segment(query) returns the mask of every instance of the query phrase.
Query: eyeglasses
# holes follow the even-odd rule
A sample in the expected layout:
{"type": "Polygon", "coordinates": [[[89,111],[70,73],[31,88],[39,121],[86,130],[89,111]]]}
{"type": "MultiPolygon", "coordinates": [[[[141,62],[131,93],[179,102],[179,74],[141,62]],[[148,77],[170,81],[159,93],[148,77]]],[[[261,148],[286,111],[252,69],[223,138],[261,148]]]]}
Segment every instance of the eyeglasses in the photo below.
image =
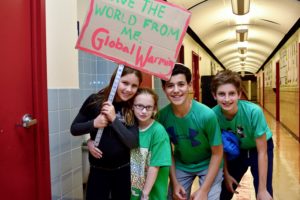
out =
{"type": "Polygon", "coordinates": [[[134,104],[134,107],[137,109],[142,111],[142,110],[146,109],[146,111],[152,111],[154,107],[149,105],[147,106],[145,106],[141,104],[134,104]]]}

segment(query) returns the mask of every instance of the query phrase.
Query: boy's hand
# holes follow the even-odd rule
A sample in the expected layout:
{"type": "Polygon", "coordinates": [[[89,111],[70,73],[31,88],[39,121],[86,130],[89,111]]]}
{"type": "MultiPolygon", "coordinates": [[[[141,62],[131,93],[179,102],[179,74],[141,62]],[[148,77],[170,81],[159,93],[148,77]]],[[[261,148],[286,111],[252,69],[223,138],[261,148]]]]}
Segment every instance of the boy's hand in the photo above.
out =
{"type": "Polygon", "coordinates": [[[233,186],[234,184],[238,187],[239,187],[239,183],[230,175],[229,174],[224,176],[225,180],[225,183],[227,190],[233,193],[239,194],[238,193],[236,190],[235,191],[233,186]]]}
{"type": "Polygon", "coordinates": [[[201,190],[201,188],[198,189],[198,190],[191,195],[191,200],[208,200],[208,193],[201,190]]]}
{"type": "Polygon", "coordinates": [[[187,200],[186,192],[184,188],[181,186],[183,185],[177,184],[174,186],[173,187],[173,198],[176,200],[187,200]]]}
{"type": "Polygon", "coordinates": [[[257,200],[273,200],[272,196],[271,196],[267,190],[263,190],[265,191],[258,191],[257,198],[257,200]]]}

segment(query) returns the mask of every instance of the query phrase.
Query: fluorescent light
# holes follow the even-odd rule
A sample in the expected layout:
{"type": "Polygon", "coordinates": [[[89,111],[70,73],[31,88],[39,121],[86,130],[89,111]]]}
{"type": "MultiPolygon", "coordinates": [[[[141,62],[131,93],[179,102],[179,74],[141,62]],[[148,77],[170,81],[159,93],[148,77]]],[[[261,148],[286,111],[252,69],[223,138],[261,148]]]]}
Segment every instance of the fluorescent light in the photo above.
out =
{"type": "Polygon", "coordinates": [[[237,15],[244,15],[248,13],[250,8],[250,0],[231,0],[232,10],[233,13],[237,15]]]}
{"type": "Polygon", "coordinates": [[[244,77],[245,75],[245,71],[241,71],[241,76],[244,77]]]}
{"type": "Polygon", "coordinates": [[[237,42],[237,48],[247,48],[248,46],[248,41],[243,41],[245,42],[237,42]]]}
{"type": "Polygon", "coordinates": [[[247,52],[247,48],[245,47],[242,47],[238,48],[239,53],[241,54],[245,54],[247,52]]]}
{"type": "Polygon", "coordinates": [[[247,40],[248,34],[248,29],[237,29],[236,32],[236,37],[238,42],[245,42],[247,40]]]}

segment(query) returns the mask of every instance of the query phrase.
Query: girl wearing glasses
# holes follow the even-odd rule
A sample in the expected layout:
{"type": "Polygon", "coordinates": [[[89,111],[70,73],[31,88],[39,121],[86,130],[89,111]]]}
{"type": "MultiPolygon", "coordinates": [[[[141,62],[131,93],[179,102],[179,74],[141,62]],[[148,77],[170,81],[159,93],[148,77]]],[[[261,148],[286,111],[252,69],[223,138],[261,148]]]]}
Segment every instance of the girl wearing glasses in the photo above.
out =
{"type": "Polygon", "coordinates": [[[161,124],[154,120],[155,113],[157,112],[158,97],[152,89],[148,88],[139,88],[134,101],[133,108],[134,114],[139,123],[139,148],[131,149],[131,200],[162,200],[167,199],[168,178],[169,174],[169,168],[172,164],[171,159],[171,149],[168,135],[164,128],[161,124]]]}

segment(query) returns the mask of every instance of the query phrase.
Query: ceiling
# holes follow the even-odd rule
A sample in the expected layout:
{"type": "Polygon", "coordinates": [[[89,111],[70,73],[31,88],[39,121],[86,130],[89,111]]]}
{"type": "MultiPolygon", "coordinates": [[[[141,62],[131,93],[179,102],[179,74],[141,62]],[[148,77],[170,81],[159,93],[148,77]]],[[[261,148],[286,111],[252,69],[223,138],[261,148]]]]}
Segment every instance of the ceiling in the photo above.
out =
{"type": "Polygon", "coordinates": [[[227,69],[239,72],[249,72],[255,74],[261,67],[281,41],[299,19],[300,15],[300,0],[250,0],[250,8],[249,13],[242,15],[236,15],[232,13],[231,0],[167,0],[168,2],[179,5],[191,11],[192,15],[189,26],[204,44],[224,66],[227,69]],[[243,56],[245,57],[244,62],[240,57],[236,35],[236,29],[240,28],[248,28],[247,48],[246,52],[243,56]]]}

